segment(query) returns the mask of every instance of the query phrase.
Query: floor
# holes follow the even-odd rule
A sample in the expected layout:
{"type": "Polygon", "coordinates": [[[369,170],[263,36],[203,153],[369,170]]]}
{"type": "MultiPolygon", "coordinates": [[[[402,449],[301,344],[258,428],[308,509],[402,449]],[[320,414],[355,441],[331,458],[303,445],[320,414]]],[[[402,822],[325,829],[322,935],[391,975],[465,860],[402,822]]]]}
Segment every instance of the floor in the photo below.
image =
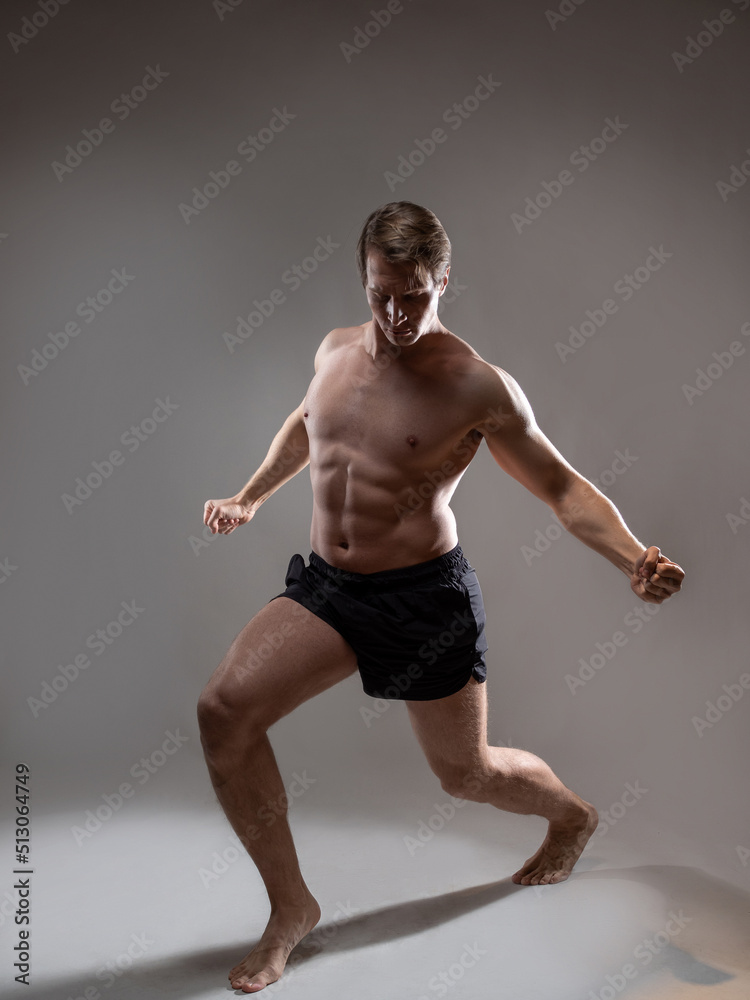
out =
{"type": "MultiPolygon", "coordinates": [[[[615,997],[745,1000],[750,996],[750,893],[680,861],[678,849],[637,854],[611,830],[605,837],[594,836],[568,882],[541,888],[515,886],[509,877],[536,848],[544,835],[544,819],[506,814],[473,803],[452,811],[432,788],[423,798],[369,795],[364,801],[291,808],[290,818],[304,873],[324,912],[311,944],[295,949],[293,969],[263,994],[289,997],[419,1000],[436,997],[523,1000],[611,1000],[615,997]]],[[[9,912],[16,903],[10,873],[1,893],[3,982],[27,1000],[135,1000],[139,998],[215,998],[230,993],[226,974],[260,935],[267,919],[267,899],[255,868],[236,848],[228,825],[204,780],[199,792],[148,794],[124,803],[97,827],[80,809],[35,817],[33,838],[31,987],[22,989],[13,980],[11,951],[18,940],[9,912]]]]}

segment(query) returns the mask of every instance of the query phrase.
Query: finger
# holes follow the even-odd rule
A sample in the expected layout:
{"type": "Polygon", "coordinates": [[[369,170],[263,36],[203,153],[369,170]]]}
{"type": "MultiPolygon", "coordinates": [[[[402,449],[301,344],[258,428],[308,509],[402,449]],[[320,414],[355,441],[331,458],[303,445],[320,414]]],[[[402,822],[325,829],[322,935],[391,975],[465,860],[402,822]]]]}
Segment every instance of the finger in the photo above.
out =
{"type": "Polygon", "coordinates": [[[649,581],[645,585],[644,589],[653,596],[663,598],[661,599],[671,596],[672,591],[649,581]]]}
{"type": "Polygon", "coordinates": [[[648,578],[652,575],[654,571],[660,556],[660,549],[654,545],[647,548],[644,561],[640,572],[642,577],[648,578]]]}
{"type": "Polygon", "coordinates": [[[636,590],[636,594],[642,600],[647,603],[662,603],[663,598],[657,595],[652,594],[645,589],[641,590],[636,590]]]}
{"type": "Polygon", "coordinates": [[[217,505],[214,509],[209,520],[209,526],[216,529],[219,533],[223,533],[223,530],[226,525],[227,519],[222,513],[222,507],[217,505]]]}
{"type": "Polygon", "coordinates": [[[657,587],[647,581],[643,581],[643,591],[638,595],[644,600],[651,603],[660,603],[671,595],[661,588],[657,587]]]}
{"type": "Polygon", "coordinates": [[[668,590],[672,593],[681,590],[684,573],[667,571],[660,565],[650,579],[651,582],[668,590]]]}
{"type": "Polygon", "coordinates": [[[681,581],[685,575],[684,570],[678,565],[669,561],[665,562],[660,562],[656,568],[656,572],[660,575],[681,581]]]}
{"type": "Polygon", "coordinates": [[[654,573],[661,557],[660,549],[655,546],[650,546],[648,552],[645,564],[649,576],[654,573]]]}

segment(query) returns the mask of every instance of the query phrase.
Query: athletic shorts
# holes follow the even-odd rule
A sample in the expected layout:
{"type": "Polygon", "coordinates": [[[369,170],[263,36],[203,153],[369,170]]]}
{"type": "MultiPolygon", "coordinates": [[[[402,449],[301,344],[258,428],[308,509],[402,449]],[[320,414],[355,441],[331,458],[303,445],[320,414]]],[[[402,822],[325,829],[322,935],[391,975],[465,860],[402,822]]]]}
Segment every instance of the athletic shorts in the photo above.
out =
{"type": "Polygon", "coordinates": [[[379,699],[425,701],[445,697],[462,689],[472,676],[480,683],[486,680],[485,654],[487,647],[483,598],[476,574],[458,545],[442,556],[410,566],[366,574],[349,572],[332,566],[312,551],[307,567],[301,554],[292,555],[285,578],[286,590],[275,597],[290,597],[333,627],[354,648],[365,693],[379,699]]]}

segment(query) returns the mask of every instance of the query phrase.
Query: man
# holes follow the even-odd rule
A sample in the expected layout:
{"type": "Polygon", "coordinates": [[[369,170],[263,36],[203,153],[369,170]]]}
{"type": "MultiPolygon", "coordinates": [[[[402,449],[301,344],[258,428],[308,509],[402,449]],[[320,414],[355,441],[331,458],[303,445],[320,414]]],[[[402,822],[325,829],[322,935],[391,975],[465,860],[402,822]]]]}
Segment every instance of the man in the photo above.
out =
{"type": "Polygon", "coordinates": [[[203,520],[213,531],[228,535],[251,519],[264,501],[309,463],[314,499],[309,566],[298,553],[289,562],[285,592],[270,600],[238,635],[201,695],[199,710],[202,744],[216,796],[264,879],[272,914],[259,943],[228,975],[233,988],[254,993],[280,977],[291,949],[318,923],[321,911],[303,879],[285,813],[270,825],[259,820],[269,805],[287,801],[266,730],[297,706],[359,670],[365,693],[405,702],[416,736],[445,792],[517,813],[543,815],[550,823],[542,846],[511,878],[519,885],[552,884],[566,879],[599,821],[595,808],[563,785],[544,762],[527,751],[487,746],[484,615],[478,578],[460,548],[449,500],[483,439],[500,467],[549,505],[569,531],[627,574],[633,591],[646,602],[661,603],[680,589],[684,571],[653,546],[646,548],[631,534],[613,504],[569,465],[538,427],[525,395],[509,373],[488,363],[440,322],[436,308],[449,280],[451,244],[435,214],[407,201],[384,205],[366,219],[357,247],[357,262],[373,318],[360,326],[332,329],[315,354],[315,373],[304,399],[284,423],[259,470],[233,498],[206,501],[203,520]]]}

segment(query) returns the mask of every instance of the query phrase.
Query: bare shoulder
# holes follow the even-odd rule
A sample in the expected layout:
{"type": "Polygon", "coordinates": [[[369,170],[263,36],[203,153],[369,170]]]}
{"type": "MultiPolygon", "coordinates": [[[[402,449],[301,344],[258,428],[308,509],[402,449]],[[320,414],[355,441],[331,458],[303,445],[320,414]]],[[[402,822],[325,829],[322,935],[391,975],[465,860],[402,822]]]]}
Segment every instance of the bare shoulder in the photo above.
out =
{"type": "Polygon", "coordinates": [[[316,373],[320,364],[328,354],[337,349],[353,342],[362,333],[363,325],[356,326],[335,328],[326,335],[321,342],[316,352],[314,363],[316,373]]]}
{"type": "Polygon", "coordinates": [[[485,360],[466,342],[453,335],[447,358],[452,376],[460,378],[477,414],[476,428],[481,431],[496,430],[498,426],[514,424],[518,427],[527,427],[535,421],[529,402],[519,384],[506,370],[485,360]]]}

